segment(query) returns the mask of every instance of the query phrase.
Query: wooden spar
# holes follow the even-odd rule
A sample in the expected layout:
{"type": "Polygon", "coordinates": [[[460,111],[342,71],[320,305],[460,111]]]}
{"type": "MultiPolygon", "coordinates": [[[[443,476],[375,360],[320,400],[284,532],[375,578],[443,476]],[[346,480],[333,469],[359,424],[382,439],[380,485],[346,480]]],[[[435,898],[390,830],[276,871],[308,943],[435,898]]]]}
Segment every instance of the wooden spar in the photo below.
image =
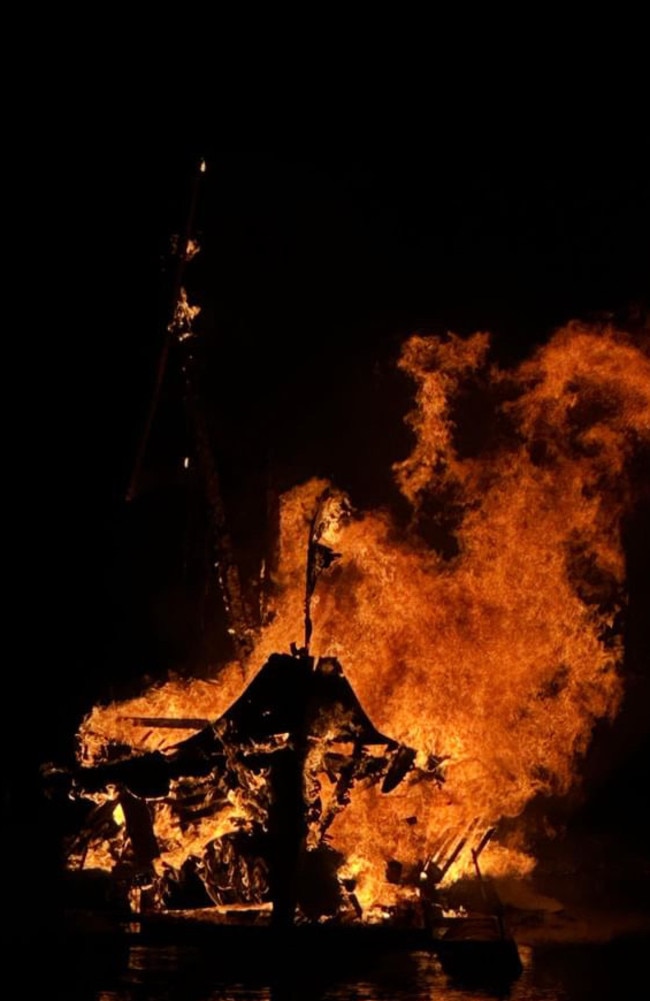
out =
{"type": "Polygon", "coordinates": [[[274,478],[274,459],[271,447],[267,449],[266,464],[266,541],[265,549],[266,557],[261,569],[260,580],[260,594],[259,621],[262,626],[267,625],[274,585],[279,568],[280,560],[280,511],[279,490],[274,478]]]}
{"type": "Polygon", "coordinates": [[[201,177],[205,172],[205,160],[200,160],[192,182],[190,202],[184,233],[176,252],[177,262],[172,295],[172,320],[166,329],[162,347],[158,360],[154,385],[128,488],[125,499],[129,502],[136,496],[142,468],[167,369],[169,355],[175,332],[174,320],[181,297],[183,276],[186,264],[191,255],[190,250],[201,177]]]}
{"type": "Polygon", "coordinates": [[[185,266],[198,249],[193,240],[193,231],[201,178],[205,172],[205,161],[201,160],[194,174],[189,209],[183,236],[176,250],[177,262],[172,301],[172,317],[167,327],[157,366],[154,387],[126,498],[129,502],[136,495],[142,467],[168,365],[169,355],[173,341],[185,342],[186,352],[182,368],[186,387],[185,402],[194,439],[198,463],[204,482],[213,538],[214,563],[228,623],[228,632],[233,641],[236,656],[243,669],[253,647],[254,619],[246,601],[234,552],[234,548],[227,526],[219,476],[205,414],[199,403],[196,363],[190,346],[192,318],[198,311],[189,306],[183,284],[185,266]]]}
{"type": "MultiPolygon", "coordinates": [[[[444,862],[441,867],[441,877],[445,875],[462,851],[480,822],[480,818],[475,818],[466,829],[463,836],[459,840],[451,854],[444,862]]],[[[481,850],[484,845],[481,843],[481,850]]]]}
{"type": "Polygon", "coordinates": [[[336,492],[328,488],[319,497],[317,507],[311,522],[308,540],[307,551],[304,609],[305,617],[305,641],[304,650],[308,654],[312,630],[311,609],[311,601],[317,580],[322,571],[326,569],[341,556],[321,540],[328,521],[337,520],[350,514],[348,498],[339,494],[337,515],[333,513],[332,503],[337,504],[336,492]]]}
{"type": "Polygon", "coordinates": [[[154,728],[181,729],[191,729],[200,730],[210,725],[211,721],[205,718],[167,717],[127,717],[120,717],[120,719],[131,723],[135,726],[154,728]]]}
{"type": "Polygon", "coordinates": [[[205,416],[197,398],[195,366],[191,355],[184,367],[186,381],[188,413],[192,427],[199,466],[203,476],[211,522],[215,563],[220,588],[229,625],[228,630],[233,640],[237,658],[243,668],[253,648],[253,619],[242,588],[239,569],[234,556],[234,546],[228,531],[217,466],[215,461],[205,416]]]}
{"type": "Polygon", "coordinates": [[[475,864],[477,863],[478,858],[485,847],[495,833],[496,828],[492,827],[485,832],[478,845],[472,852],[475,864]]]}
{"type": "Polygon", "coordinates": [[[462,837],[457,844],[455,848],[442,867],[441,872],[441,876],[444,876],[458,856],[464,847],[467,841],[467,837],[462,837]]]}

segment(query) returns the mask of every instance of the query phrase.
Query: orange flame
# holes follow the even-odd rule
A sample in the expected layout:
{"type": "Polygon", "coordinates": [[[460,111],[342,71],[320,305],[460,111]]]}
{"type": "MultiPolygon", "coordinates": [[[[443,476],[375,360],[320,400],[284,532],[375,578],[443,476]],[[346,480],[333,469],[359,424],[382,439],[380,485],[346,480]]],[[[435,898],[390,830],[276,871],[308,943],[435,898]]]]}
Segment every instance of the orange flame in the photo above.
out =
{"type": "MultiPolygon", "coordinates": [[[[359,876],[358,898],[375,902],[386,861],[393,857],[422,865],[439,843],[518,815],[535,794],[565,793],[575,779],[577,762],[587,748],[595,720],[614,716],[622,699],[621,642],[615,618],[623,606],[624,558],[620,535],[621,520],[634,502],[630,465],[640,445],[650,443],[650,362],[646,349],[623,331],[571,323],[517,368],[504,370],[488,362],[489,336],[481,333],[467,339],[412,336],[404,345],[400,365],[416,385],[415,408],[407,419],[416,439],[412,453],[394,468],[397,484],[414,511],[410,526],[400,528],[387,510],[358,514],[337,526],[336,548],[342,557],[319,578],[312,601],[312,655],[338,657],[370,718],[381,731],[408,745],[446,759],[443,788],[409,777],[388,796],[361,782],[348,809],[338,814],[327,835],[359,876]]],[[[306,558],[310,522],[327,482],[313,479],[281,497],[280,559],[272,617],[260,636],[249,666],[248,681],[272,653],[303,641],[306,558]]],[[[229,666],[214,685],[189,683],[184,714],[217,716],[238,693],[234,666],[229,666]]],[[[93,759],[109,737],[116,738],[115,721],[124,706],[95,710],[81,730],[87,758],[93,759]]],[[[525,870],[532,860],[495,844],[480,858],[486,871],[525,870]]],[[[449,869],[447,879],[457,876],[468,864],[467,856],[449,869]]],[[[132,730],[117,737],[137,746],[132,730]]]]}

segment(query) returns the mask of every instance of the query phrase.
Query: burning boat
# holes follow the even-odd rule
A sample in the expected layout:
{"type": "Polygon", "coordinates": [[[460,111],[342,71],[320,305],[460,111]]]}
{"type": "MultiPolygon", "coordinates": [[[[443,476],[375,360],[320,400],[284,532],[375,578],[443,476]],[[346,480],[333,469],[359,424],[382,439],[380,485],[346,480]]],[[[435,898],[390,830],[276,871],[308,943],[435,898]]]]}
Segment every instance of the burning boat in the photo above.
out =
{"type": "MultiPolygon", "coordinates": [[[[370,899],[360,892],[353,862],[337,842],[336,823],[356,795],[386,798],[410,792],[444,787],[444,760],[380,732],[369,718],[336,657],[310,655],[311,609],[318,579],[340,557],[329,544],[351,512],[346,498],[327,489],[320,498],[310,525],[305,596],[305,645],[283,654],[272,653],[245,688],[216,719],[122,715],[122,723],[141,735],[141,745],[158,737],[159,749],[144,751],[111,739],[90,750],[88,740],[78,768],[68,774],[71,795],[90,806],[81,828],[66,844],[67,866],[78,881],[105,873],[106,905],[150,934],[179,934],[179,920],[183,930],[209,927],[230,938],[247,932],[306,936],[345,937],[352,940],[437,950],[444,961],[460,956],[475,966],[508,975],[520,972],[518,950],[506,927],[498,898],[480,872],[479,857],[495,832],[475,819],[461,832],[444,830],[426,856],[400,858],[388,845],[380,848],[386,863],[370,899]],[[483,888],[483,906],[474,914],[448,907],[442,885],[447,874],[463,853],[468,854],[483,888]],[[193,731],[185,740],[168,739],[179,731],[193,731]]],[[[414,832],[421,820],[411,812],[402,823],[414,832]]],[[[386,834],[378,824],[373,835],[379,846],[386,834]]]]}
{"type": "MultiPolygon", "coordinates": [[[[157,732],[195,731],[188,738],[142,754],[111,740],[93,762],[71,773],[72,794],[93,804],[81,830],[67,844],[68,867],[79,873],[97,868],[110,872],[111,899],[146,920],[165,914],[204,911],[222,925],[234,921],[285,929],[301,925],[376,926],[415,933],[417,939],[432,944],[434,933],[448,930],[439,884],[463,851],[470,852],[479,878],[478,859],[494,831],[480,828],[479,817],[458,837],[444,837],[430,854],[414,863],[387,856],[379,902],[366,910],[359,898],[354,872],[330,835],[334,821],[348,806],[356,789],[387,797],[401,786],[444,785],[443,761],[380,733],[367,715],[336,657],[310,655],[311,603],[319,575],[339,557],[328,544],[333,525],[351,513],[344,498],[327,490],[319,501],[309,535],[304,647],[293,645],[290,653],[271,655],[244,690],[215,721],[177,717],[124,716],[124,722],[150,737],[157,732]]],[[[411,814],[404,823],[414,829],[419,818],[411,814]]]]}
{"type": "MultiPolygon", "coordinates": [[[[384,932],[467,958],[481,948],[514,959],[492,876],[529,873],[535,864],[523,839],[504,837],[498,823],[520,817],[532,799],[565,794],[572,786],[596,721],[614,717],[623,698],[621,613],[624,608],[625,559],[620,525],[635,503],[642,455],[650,440],[650,364],[645,350],[623,331],[574,323],[559,331],[534,357],[504,371],[488,361],[489,335],[408,338],[398,364],[415,385],[415,409],[406,417],[414,438],[412,454],[393,465],[394,480],[411,515],[406,527],[384,509],[355,514],[346,496],[317,478],[289,487],[278,499],[277,555],[267,554],[259,618],[251,616],[227,528],[209,432],[200,409],[192,321],[196,314],[179,280],[169,337],[181,355],[196,459],[212,518],[212,540],[235,656],[209,681],[162,685],[127,703],[95,707],[80,727],[78,765],[64,778],[87,814],[66,847],[67,865],[79,879],[98,873],[111,901],[150,930],[189,919],[225,928],[384,932]],[[461,877],[472,877],[480,891],[464,903],[448,891],[461,877]],[[491,418],[469,426],[465,415],[489,413],[491,418]]],[[[181,265],[197,251],[188,238],[181,265]]]]}
{"type": "MultiPolygon", "coordinates": [[[[369,719],[335,658],[313,659],[303,648],[290,654],[272,655],[240,697],[213,723],[165,751],[79,769],[73,777],[76,794],[100,800],[68,847],[68,864],[81,873],[97,853],[107,852],[111,859],[110,884],[113,906],[118,902],[147,933],[179,935],[178,915],[194,919],[191,928],[216,928],[230,942],[250,930],[259,939],[260,931],[298,935],[305,944],[314,946],[314,929],[328,941],[393,946],[435,950],[452,973],[468,969],[500,976],[517,975],[521,968],[516,945],[505,924],[500,900],[488,882],[482,884],[485,906],[481,912],[446,914],[440,884],[450,866],[468,845],[480,881],[479,857],[493,832],[471,827],[466,835],[411,867],[390,858],[384,874],[388,903],[365,914],[344,856],[331,845],[328,832],[336,815],[347,808],[355,787],[377,788],[386,797],[403,784],[444,782],[440,761],[431,757],[418,766],[416,751],[378,732],[369,719]],[[192,831],[183,860],[174,867],[164,861],[166,841],[156,821],[166,813],[178,830],[192,831]]],[[[138,718],[133,723],[151,728],[196,725],[197,720],[138,718]]]]}

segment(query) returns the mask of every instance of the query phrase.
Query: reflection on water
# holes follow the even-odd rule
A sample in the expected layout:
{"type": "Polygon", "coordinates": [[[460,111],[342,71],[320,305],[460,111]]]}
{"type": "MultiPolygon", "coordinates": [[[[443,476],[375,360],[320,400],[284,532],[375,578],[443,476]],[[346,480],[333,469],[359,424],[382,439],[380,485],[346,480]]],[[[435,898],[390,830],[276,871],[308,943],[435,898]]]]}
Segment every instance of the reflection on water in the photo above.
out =
{"type": "Polygon", "coordinates": [[[649,941],[621,940],[613,943],[588,945],[550,945],[533,949],[520,947],[524,971],[512,985],[462,984],[448,978],[436,957],[425,952],[388,954],[355,958],[323,955],[320,963],[305,963],[300,955],[279,956],[262,970],[254,957],[238,957],[237,973],[224,974],[236,957],[225,957],[206,948],[135,945],[103,955],[84,952],[65,964],[60,985],[52,984],[48,997],[77,1001],[495,1001],[616,1001],[645,995],[643,976],[649,941]]]}

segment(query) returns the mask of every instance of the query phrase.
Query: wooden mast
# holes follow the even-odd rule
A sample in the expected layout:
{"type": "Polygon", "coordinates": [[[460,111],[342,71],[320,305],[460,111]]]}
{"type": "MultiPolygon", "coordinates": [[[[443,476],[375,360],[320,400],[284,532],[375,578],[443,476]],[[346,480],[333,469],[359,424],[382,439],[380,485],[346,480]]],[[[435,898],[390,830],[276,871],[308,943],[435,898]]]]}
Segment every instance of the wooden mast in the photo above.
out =
{"type": "Polygon", "coordinates": [[[184,232],[175,250],[177,261],[172,297],[171,319],[166,328],[163,344],[158,358],[154,385],[126,496],[127,503],[137,496],[143,464],[169,363],[169,358],[174,342],[182,347],[184,353],[182,368],[185,384],[185,403],[196,452],[197,463],[203,482],[209,515],[213,561],[226,614],[228,632],[232,639],[236,656],[243,670],[254,645],[254,619],[245,595],[231,537],[228,528],[219,475],[205,413],[200,402],[198,368],[192,345],[195,336],[191,323],[201,309],[189,304],[183,282],[187,262],[200,250],[193,234],[201,183],[206,170],[205,160],[199,160],[193,175],[189,207],[184,232]]]}

